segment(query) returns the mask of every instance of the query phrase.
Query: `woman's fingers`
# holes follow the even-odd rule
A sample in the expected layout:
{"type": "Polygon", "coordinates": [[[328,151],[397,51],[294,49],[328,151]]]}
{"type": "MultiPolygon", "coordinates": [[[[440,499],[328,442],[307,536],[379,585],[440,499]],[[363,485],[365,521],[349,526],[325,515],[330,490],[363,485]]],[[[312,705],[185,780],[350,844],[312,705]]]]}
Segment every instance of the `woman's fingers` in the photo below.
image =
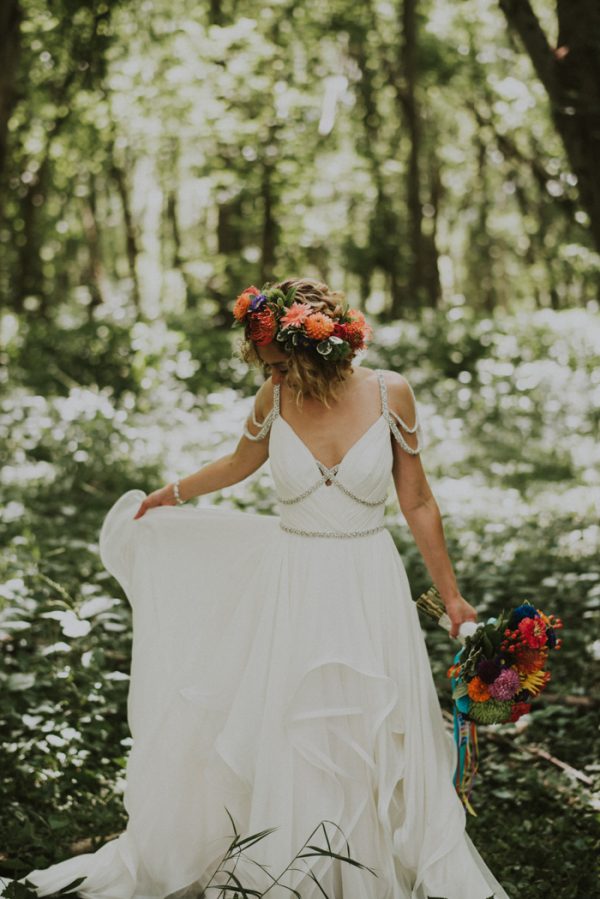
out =
{"type": "Polygon", "coordinates": [[[139,518],[143,516],[145,513],[148,507],[147,500],[144,500],[141,504],[138,510],[134,516],[134,520],[139,518]]]}
{"type": "Polygon", "coordinates": [[[160,506],[169,505],[175,505],[175,501],[169,489],[169,485],[166,486],[155,491],[144,499],[134,517],[134,520],[143,516],[149,509],[160,506]]]}
{"type": "Polygon", "coordinates": [[[450,636],[454,638],[458,638],[460,626],[467,621],[477,622],[478,614],[475,608],[468,603],[462,596],[460,600],[452,602],[447,608],[446,611],[451,622],[450,636]]]}

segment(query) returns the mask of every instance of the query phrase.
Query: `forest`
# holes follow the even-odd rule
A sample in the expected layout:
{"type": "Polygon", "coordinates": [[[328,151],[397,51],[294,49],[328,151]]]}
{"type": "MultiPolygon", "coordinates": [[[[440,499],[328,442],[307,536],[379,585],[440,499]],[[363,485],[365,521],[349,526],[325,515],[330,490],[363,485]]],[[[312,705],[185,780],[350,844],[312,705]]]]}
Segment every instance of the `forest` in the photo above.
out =
{"type": "MultiPolygon", "coordinates": [[[[486,618],[525,599],[563,618],[563,646],[552,661],[552,682],[524,718],[514,724],[479,726],[480,763],[467,830],[511,898],[590,899],[598,885],[594,869],[599,845],[598,672],[600,633],[600,8],[596,0],[210,0],[108,0],[5,0],[0,7],[0,572],[0,784],[0,883],[80,852],[92,851],[125,828],[122,792],[130,738],[126,708],[131,647],[131,608],[98,556],[98,530],[111,504],[128,488],[152,490],[234,448],[263,375],[240,361],[231,305],[244,286],[300,275],[323,279],[363,312],[375,332],[362,364],[402,372],[415,390],[426,440],[423,463],[443,516],[447,542],[462,593],[486,618]]],[[[250,478],[196,503],[274,513],[273,481],[266,466],[250,478]]],[[[414,599],[432,583],[396,501],[390,494],[385,519],[406,567],[414,599]]],[[[422,621],[442,708],[449,719],[451,700],[446,672],[455,647],[435,623],[422,621]]],[[[36,894],[13,883],[5,895],[25,899],[36,894]]]]}

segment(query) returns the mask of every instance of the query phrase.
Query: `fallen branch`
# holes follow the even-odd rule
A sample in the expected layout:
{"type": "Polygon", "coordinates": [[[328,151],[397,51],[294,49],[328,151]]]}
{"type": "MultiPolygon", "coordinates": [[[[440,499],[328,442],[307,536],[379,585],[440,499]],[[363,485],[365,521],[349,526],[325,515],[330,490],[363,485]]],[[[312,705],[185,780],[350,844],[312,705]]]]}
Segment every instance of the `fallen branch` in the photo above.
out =
{"type": "MultiPolygon", "coordinates": [[[[570,775],[588,786],[593,786],[594,781],[591,777],[558,758],[552,755],[540,747],[528,744],[524,745],[515,744],[513,740],[506,735],[480,727],[480,732],[483,732],[492,741],[508,745],[511,749],[530,754],[541,758],[560,768],[570,775]]],[[[453,715],[443,709],[443,715],[446,720],[453,725],[453,715]]]]}
{"type": "Polygon", "coordinates": [[[532,745],[527,745],[522,748],[528,752],[546,760],[565,771],[573,777],[579,780],[589,786],[593,786],[593,779],[579,770],[552,755],[542,748],[532,745]]]}

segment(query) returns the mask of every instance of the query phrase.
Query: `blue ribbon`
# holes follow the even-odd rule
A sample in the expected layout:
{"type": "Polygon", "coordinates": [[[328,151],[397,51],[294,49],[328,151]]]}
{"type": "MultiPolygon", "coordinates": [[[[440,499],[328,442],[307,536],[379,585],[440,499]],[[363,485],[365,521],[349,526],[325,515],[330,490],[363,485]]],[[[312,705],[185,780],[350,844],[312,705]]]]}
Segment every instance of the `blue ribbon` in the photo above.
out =
{"type": "MultiPolygon", "coordinates": [[[[465,808],[473,815],[477,815],[470,802],[470,796],[478,766],[478,742],[475,722],[470,721],[467,716],[471,701],[467,695],[453,700],[453,714],[454,738],[457,749],[457,763],[454,775],[454,785],[465,808]]],[[[451,679],[451,687],[453,691],[457,685],[464,682],[453,675],[451,679]]],[[[462,649],[455,654],[454,664],[458,664],[462,649]]]]}

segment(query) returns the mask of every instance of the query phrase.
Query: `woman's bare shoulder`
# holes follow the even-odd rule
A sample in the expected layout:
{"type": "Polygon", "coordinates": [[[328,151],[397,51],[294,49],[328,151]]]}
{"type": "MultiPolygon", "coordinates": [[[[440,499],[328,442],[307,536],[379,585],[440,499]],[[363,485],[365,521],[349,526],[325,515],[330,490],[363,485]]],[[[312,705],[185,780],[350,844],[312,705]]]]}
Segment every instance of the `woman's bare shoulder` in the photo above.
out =
{"type": "Polygon", "coordinates": [[[255,407],[257,415],[262,419],[266,417],[274,405],[274,386],[270,375],[260,386],[255,395],[255,407]]]}
{"type": "Polygon", "coordinates": [[[404,420],[408,422],[411,427],[414,423],[416,413],[414,393],[411,386],[407,378],[399,372],[391,369],[380,369],[383,375],[385,385],[387,389],[388,401],[390,408],[400,414],[404,420]]]}
{"type": "Polygon", "coordinates": [[[379,368],[380,369],[363,369],[369,372],[375,377],[379,371],[382,373],[388,391],[391,389],[400,390],[402,389],[407,390],[411,388],[406,377],[396,370],[379,368]]]}

